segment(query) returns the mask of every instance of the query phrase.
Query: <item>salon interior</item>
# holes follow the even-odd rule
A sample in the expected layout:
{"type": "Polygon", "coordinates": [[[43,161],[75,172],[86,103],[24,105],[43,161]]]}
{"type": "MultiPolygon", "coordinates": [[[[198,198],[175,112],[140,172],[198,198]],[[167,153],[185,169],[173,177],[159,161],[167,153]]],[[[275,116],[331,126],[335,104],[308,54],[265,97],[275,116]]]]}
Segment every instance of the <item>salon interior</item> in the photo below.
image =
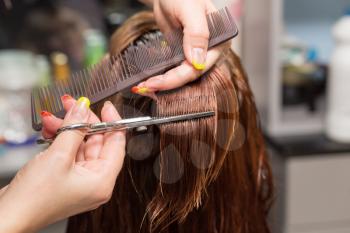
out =
{"type": "MultiPolygon", "coordinates": [[[[273,172],[275,195],[269,217],[271,232],[276,233],[350,233],[350,103],[350,0],[212,0],[217,8],[228,7],[240,32],[232,41],[232,48],[241,58],[253,91],[273,172]]],[[[136,0],[21,0],[2,0],[0,6],[0,187],[8,183],[22,166],[46,147],[35,142],[41,134],[32,129],[31,102],[31,92],[34,88],[44,86],[59,80],[65,80],[83,69],[87,69],[101,60],[108,50],[108,42],[111,35],[127,18],[139,11],[148,8],[136,0]],[[58,12],[54,17],[50,12],[53,7],[58,12]]],[[[45,228],[40,233],[65,233],[66,221],[61,221],[45,228]]]]}

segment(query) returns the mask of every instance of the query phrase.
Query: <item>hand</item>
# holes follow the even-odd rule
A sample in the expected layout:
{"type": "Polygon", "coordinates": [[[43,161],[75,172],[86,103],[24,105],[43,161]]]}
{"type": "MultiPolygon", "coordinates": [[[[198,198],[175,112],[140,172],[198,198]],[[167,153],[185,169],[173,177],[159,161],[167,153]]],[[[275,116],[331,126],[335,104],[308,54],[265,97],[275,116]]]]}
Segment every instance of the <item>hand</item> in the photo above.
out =
{"type": "MultiPolygon", "coordinates": [[[[113,132],[89,137],[87,141],[83,142],[85,134],[80,131],[66,131],[59,135],[48,149],[38,155],[21,169],[9,185],[4,188],[0,197],[0,232],[33,232],[51,223],[79,213],[97,208],[110,199],[117,176],[121,170],[125,153],[125,132],[113,132]]],[[[63,102],[69,110],[63,121],[47,113],[43,113],[44,134],[48,135],[53,127],[49,123],[53,123],[57,126],[86,122],[94,122],[99,120],[88,108],[85,101],[76,101],[72,98],[63,102]]],[[[106,102],[101,112],[103,121],[115,121],[121,118],[111,102],[106,102]]]]}
{"type": "Polygon", "coordinates": [[[207,52],[208,46],[209,31],[206,16],[208,13],[217,10],[210,0],[142,0],[147,4],[153,3],[153,7],[156,21],[161,30],[165,34],[170,33],[174,28],[183,27],[184,35],[183,41],[183,46],[186,59],[182,64],[161,75],[149,78],[149,79],[132,88],[132,92],[144,95],[149,95],[156,91],[160,91],[172,89],[182,86],[196,79],[213,66],[225,49],[229,48],[230,42],[225,43],[214,48],[207,52]]]}

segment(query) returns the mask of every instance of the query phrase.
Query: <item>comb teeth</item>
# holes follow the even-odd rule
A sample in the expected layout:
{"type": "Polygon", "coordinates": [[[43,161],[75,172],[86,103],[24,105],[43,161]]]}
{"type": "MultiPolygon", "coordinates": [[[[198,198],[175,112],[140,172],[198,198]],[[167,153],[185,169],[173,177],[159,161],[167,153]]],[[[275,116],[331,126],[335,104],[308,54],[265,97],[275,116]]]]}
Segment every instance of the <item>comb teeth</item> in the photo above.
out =
{"type": "MultiPolygon", "coordinates": [[[[41,121],[40,114],[43,110],[51,112],[58,117],[64,117],[65,113],[60,97],[65,94],[68,94],[75,98],[82,96],[88,97],[93,105],[94,104],[104,99],[138,83],[147,78],[164,72],[177,65],[186,59],[183,52],[183,33],[180,28],[167,36],[167,39],[159,32],[145,34],[142,38],[130,46],[120,54],[114,56],[109,59],[105,58],[102,62],[89,68],[76,73],[67,81],[58,81],[53,84],[46,87],[37,88],[32,91],[31,101],[32,107],[32,125],[35,130],[41,130],[41,121]]],[[[207,18],[210,35],[209,42],[209,49],[236,36],[239,32],[227,7],[216,12],[210,13],[207,18]]]]}

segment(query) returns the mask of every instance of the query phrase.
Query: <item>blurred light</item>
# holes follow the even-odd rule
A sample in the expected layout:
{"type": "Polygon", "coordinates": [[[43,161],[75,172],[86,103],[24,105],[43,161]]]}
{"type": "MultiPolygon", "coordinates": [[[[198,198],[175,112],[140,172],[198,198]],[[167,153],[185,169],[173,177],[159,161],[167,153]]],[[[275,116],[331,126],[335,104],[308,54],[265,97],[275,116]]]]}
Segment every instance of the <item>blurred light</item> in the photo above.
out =
{"type": "Polygon", "coordinates": [[[7,10],[8,8],[8,10],[12,9],[12,1],[10,0],[4,0],[4,3],[7,10]]]}

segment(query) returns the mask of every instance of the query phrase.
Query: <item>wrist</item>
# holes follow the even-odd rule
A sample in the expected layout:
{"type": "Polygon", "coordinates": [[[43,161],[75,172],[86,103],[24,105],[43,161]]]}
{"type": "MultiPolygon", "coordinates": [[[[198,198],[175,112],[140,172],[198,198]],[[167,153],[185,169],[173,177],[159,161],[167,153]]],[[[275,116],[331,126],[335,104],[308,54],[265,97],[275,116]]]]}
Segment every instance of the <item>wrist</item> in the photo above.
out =
{"type": "Polygon", "coordinates": [[[20,206],[16,205],[16,204],[14,200],[6,200],[5,195],[0,198],[0,217],[1,221],[0,226],[0,232],[13,233],[26,233],[35,232],[35,229],[31,229],[30,221],[29,217],[25,218],[21,213],[20,206]]]}
{"type": "Polygon", "coordinates": [[[0,227],[0,232],[13,233],[20,233],[31,232],[26,228],[24,223],[22,220],[22,219],[12,216],[12,215],[13,214],[8,211],[7,210],[4,214],[2,210],[0,210],[0,216],[1,220],[0,227]]]}
{"type": "Polygon", "coordinates": [[[0,232],[13,233],[23,233],[28,232],[28,231],[18,225],[21,223],[13,224],[11,224],[7,221],[8,219],[4,220],[3,219],[0,225],[0,232]]]}

